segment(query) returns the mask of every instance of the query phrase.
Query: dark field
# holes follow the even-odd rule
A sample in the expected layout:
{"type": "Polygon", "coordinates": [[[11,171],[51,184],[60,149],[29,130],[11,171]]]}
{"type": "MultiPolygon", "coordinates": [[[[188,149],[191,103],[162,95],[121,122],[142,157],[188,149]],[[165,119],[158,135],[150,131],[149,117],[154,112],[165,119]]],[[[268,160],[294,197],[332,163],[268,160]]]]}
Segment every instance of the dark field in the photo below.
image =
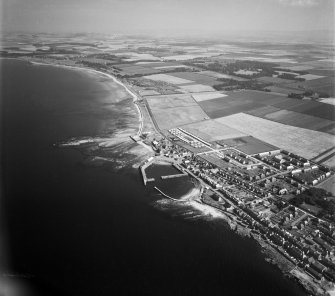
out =
{"type": "Polygon", "coordinates": [[[243,152],[246,154],[251,155],[259,153],[271,151],[280,149],[277,147],[259,140],[251,136],[245,136],[247,137],[234,138],[220,141],[216,141],[221,145],[225,144],[234,147],[243,152]]]}
{"type": "Polygon", "coordinates": [[[326,132],[333,133],[334,123],[333,121],[321,118],[288,110],[276,110],[273,112],[270,111],[272,106],[268,106],[270,107],[266,107],[246,112],[249,114],[267,119],[281,123],[286,124],[293,126],[310,129],[311,130],[321,131],[326,132]],[[270,112],[266,113],[268,109],[270,112]]]}
{"type": "Polygon", "coordinates": [[[282,96],[265,92],[251,91],[240,91],[236,92],[229,92],[227,97],[198,102],[201,107],[207,114],[210,118],[217,118],[241,112],[276,121],[282,123],[304,128],[332,133],[333,126],[333,122],[335,119],[335,106],[319,102],[308,100],[302,100],[289,98],[282,96]],[[280,116],[271,117],[270,113],[279,112],[281,111],[280,116]],[[285,110],[291,111],[286,113],[285,110]]]}
{"type": "Polygon", "coordinates": [[[199,74],[194,72],[176,72],[174,73],[169,73],[169,75],[189,80],[191,80],[199,84],[203,84],[212,86],[218,84],[220,84],[220,81],[217,81],[216,78],[211,77],[206,75],[199,74]]]}

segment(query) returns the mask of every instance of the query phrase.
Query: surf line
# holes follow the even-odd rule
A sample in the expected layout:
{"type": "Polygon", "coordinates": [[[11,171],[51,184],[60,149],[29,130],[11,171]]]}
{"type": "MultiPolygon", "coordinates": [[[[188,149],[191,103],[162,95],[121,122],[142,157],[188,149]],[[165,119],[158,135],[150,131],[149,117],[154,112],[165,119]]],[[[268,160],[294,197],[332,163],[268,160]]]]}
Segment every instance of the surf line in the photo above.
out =
{"type": "Polygon", "coordinates": [[[181,202],[185,202],[185,200],[181,200],[173,198],[169,196],[163,192],[158,188],[155,186],[154,187],[155,189],[164,196],[174,201],[181,202]]]}

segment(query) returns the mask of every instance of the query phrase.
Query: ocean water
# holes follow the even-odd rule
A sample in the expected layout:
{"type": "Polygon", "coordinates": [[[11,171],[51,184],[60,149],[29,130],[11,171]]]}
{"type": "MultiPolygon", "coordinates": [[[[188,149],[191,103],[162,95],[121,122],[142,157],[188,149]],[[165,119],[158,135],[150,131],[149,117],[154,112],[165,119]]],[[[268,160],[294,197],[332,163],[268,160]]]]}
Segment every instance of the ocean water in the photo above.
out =
{"type": "Polygon", "coordinates": [[[293,281],[286,279],[276,267],[266,262],[258,245],[250,239],[241,237],[231,231],[220,217],[220,212],[194,202],[178,203],[165,199],[150,187],[144,187],[138,170],[129,166],[117,170],[112,162],[97,166],[86,163],[87,156],[79,149],[54,147],[53,144],[73,138],[101,136],[137,124],[137,117],[131,106],[131,100],[118,101],[117,90],[106,86],[104,79],[76,71],[50,66],[39,66],[13,60],[1,60],[1,165],[2,171],[1,224],[0,285],[12,285],[23,293],[19,295],[270,295],[305,295],[301,287],[293,281]]]}

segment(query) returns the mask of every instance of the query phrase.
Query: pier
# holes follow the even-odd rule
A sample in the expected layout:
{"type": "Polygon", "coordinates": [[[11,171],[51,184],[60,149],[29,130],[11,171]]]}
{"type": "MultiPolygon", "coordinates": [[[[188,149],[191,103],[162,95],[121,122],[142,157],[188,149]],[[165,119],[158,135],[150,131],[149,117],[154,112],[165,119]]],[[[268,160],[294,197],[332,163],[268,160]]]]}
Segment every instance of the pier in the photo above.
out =
{"type": "Polygon", "coordinates": [[[182,177],[189,175],[186,173],[182,173],[180,174],[169,175],[161,176],[161,177],[164,181],[164,179],[168,179],[182,177]]]}
{"type": "Polygon", "coordinates": [[[185,202],[182,200],[176,199],[169,196],[163,192],[158,188],[155,186],[154,187],[155,189],[165,197],[166,197],[174,201],[181,202],[185,202]]]}
{"type": "Polygon", "coordinates": [[[153,160],[153,158],[149,158],[149,160],[140,167],[141,172],[143,180],[144,185],[145,185],[149,182],[152,182],[156,180],[153,178],[147,178],[146,174],[145,169],[152,164],[153,160]]]}

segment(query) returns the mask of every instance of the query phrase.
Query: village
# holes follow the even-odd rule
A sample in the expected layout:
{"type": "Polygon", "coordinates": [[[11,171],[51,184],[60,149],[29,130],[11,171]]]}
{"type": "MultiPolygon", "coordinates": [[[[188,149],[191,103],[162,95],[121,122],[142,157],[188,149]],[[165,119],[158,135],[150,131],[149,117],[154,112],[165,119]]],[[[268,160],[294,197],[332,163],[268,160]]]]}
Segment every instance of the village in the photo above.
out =
{"type": "MultiPolygon", "coordinates": [[[[333,175],[331,169],[284,150],[277,149],[251,155],[222,142],[216,143],[210,143],[181,128],[170,129],[167,137],[159,140],[153,140],[151,144],[158,158],[164,158],[171,163],[177,164],[180,169],[199,181],[205,189],[200,198],[201,202],[233,216],[254,234],[272,246],[297,268],[311,276],[317,284],[333,286],[335,282],[335,242],[334,238],[335,228],[333,223],[315,216],[312,209],[297,207],[289,202],[291,198],[309,189],[333,175]]],[[[143,166],[153,161],[151,157],[143,166]]]]}

